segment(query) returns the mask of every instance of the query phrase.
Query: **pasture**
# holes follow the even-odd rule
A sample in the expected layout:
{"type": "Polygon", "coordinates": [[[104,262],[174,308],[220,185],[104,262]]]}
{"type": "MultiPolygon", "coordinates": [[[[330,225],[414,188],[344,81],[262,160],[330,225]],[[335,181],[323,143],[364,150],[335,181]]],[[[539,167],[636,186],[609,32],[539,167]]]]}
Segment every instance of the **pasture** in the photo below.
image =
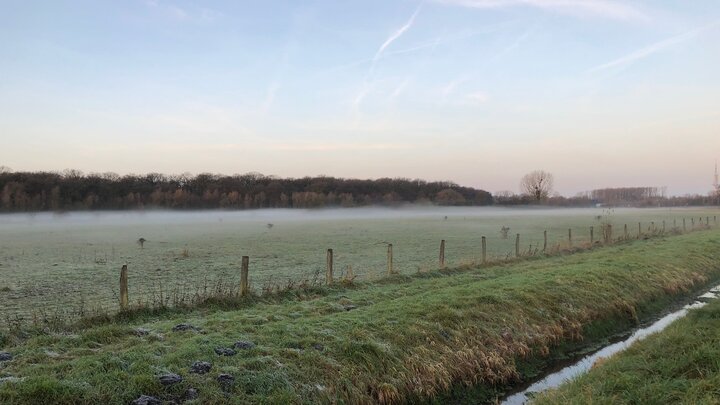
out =
{"type": "Polygon", "coordinates": [[[684,217],[689,231],[692,217],[696,223],[709,217],[711,225],[719,210],[710,208],[686,209],[558,209],[486,207],[470,208],[412,207],[393,209],[367,208],[354,209],[173,212],[169,211],[17,214],[0,215],[0,318],[26,317],[34,312],[72,311],[100,307],[114,312],[117,308],[119,268],[128,263],[130,303],[179,288],[191,293],[221,283],[232,285],[238,284],[241,256],[250,255],[250,283],[253,290],[305,280],[324,280],[326,248],[335,250],[335,277],[341,277],[350,267],[358,280],[369,281],[386,274],[386,242],[394,245],[394,271],[405,275],[437,269],[440,239],[446,240],[446,263],[449,268],[479,261],[481,236],[486,236],[489,259],[502,259],[515,256],[515,234],[521,234],[521,251],[542,249],[543,231],[547,230],[549,248],[567,246],[568,228],[572,229],[574,245],[589,243],[589,227],[595,227],[595,240],[600,239],[600,222],[613,223],[615,237],[621,236],[623,224],[628,224],[631,237],[636,237],[638,221],[645,232],[653,221],[658,229],[665,220],[668,232],[675,220],[680,228],[684,217]],[[510,227],[508,239],[501,237],[501,227],[510,227]],[[137,242],[139,238],[147,239],[143,247],[137,242]]]}
{"type": "Polygon", "coordinates": [[[5,361],[0,361],[0,404],[86,404],[171,403],[203,404],[412,403],[495,403],[509,388],[538,377],[559,360],[600,346],[610,338],[662,313],[696,291],[717,284],[720,273],[720,230],[714,229],[681,235],[623,242],[599,249],[487,267],[475,267],[394,277],[381,282],[306,289],[290,295],[258,297],[224,306],[206,306],[178,311],[143,311],[62,328],[46,327],[0,333],[0,352],[5,352],[5,361]]]}

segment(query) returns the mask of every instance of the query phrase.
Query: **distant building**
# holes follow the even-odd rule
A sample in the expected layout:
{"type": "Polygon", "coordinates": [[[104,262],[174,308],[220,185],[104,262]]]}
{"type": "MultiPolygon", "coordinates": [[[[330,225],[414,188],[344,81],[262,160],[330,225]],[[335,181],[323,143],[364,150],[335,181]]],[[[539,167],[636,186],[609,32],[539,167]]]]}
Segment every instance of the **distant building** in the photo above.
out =
{"type": "Polygon", "coordinates": [[[714,176],[713,187],[712,191],[716,197],[720,198],[720,178],[718,173],[718,169],[717,160],[715,162],[715,169],[714,176]]]}
{"type": "Polygon", "coordinates": [[[595,189],[588,193],[590,198],[598,204],[607,205],[633,205],[650,203],[666,197],[666,187],[622,187],[620,188],[613,188],[595,189]]]}

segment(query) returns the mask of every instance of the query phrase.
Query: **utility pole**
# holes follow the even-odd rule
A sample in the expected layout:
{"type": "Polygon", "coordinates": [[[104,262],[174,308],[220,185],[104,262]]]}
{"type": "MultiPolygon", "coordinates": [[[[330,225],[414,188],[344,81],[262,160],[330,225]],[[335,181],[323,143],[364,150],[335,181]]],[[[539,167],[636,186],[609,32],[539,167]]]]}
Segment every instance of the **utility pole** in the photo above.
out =
{"type": "Polygon", "coordinates": [[[714,196],[716,200],[716,203],[720,204],[720,178],[718,173],[718,169],[717,160],[715,162],[715,170],[714,175],[713,190],[714,196]]]}

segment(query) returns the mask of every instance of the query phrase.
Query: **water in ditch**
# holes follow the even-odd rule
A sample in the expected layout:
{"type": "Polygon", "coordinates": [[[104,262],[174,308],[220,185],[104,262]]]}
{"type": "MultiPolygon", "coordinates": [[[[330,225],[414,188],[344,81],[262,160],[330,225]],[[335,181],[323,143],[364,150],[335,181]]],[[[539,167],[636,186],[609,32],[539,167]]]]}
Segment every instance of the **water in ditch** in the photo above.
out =
{"type": "Polygon", "coordinates": [[[637,341],[641,340],[650,335],[661,331],[678,319],[684,317],[692,309],[701,307],[706,304],[705,300],[720,298],[720,286],[716,286],[708,292],[698,296],[697,300],[679,310],[664,316],[648,326],[637,330],[624,340],[607,346],[554,373],[548,375],[534,383],[524,390],[508,397],[503,400],[502,405],[522,405],[527,403],[533,395],[558,386],[588,371],[598,359],[609,357],[624,350],[637,341]]]}

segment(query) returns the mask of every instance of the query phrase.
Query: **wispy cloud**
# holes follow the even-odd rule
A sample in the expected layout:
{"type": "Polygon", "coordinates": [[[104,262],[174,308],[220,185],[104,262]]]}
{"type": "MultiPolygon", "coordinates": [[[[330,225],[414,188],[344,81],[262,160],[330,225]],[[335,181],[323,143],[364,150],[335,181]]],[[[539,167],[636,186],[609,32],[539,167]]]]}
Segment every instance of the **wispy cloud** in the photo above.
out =
{"type": "Polygon", "coordinates": [[[486,103],[489,99],[489,97],[487,93],[480,91],[476,91],[478,92],[473,92],[466,95],[466,99],[469,103],[476,104],[482,104],[486,103]]]}
{"type": "Polygon", "coordinates": [[[395,150],[414,149],[418,147],[418,145],[413,143],[302,143],[298,144],[284,143],[273,144],[267,145],[268,148],[273,150],[294,151],[336,151],[345,150],[349,151],[368,150],[375,150],[379,151],[384,150],[395,150]]]}
{"type": "Polygon", "coordinates": [[[356,115],[360,113],[360,105],[365,98],[370,92],[372,86],[369,83],[375,71],[375,66],[380,59],[387,48],[410,29],[413,25],[423,3],[420,3],[406,23],[392,33],[380,46],[371,60],[370,68],[365,76],[362,86],[354,98],[352,104],[353,110],[356,115]]]}
{"type": "MultiPolygon", "coordinates": [[[[153,142],[145,144],[144,147],[168,151],[183,151],[222,152],[239,150],[246,151],[250,149],[276,151],[304,151],[308,152],[321,151],[352,151],[371,150],[375,151],[416,149],[423,146],[417,143],[348,142],[321,143],[303,142],[294,143],[286,142],[266,142],[250,140],[242,143],[219,143],[205,142],[201,143],[189,142],[177,142],[167,143],[153,142]]],[[[126,145],[108,144],[109,145],[92,146],[93,150],[101,150],[110,151],[120,149],[129,149],[126,145]]]]}
{"type": "Polygon", "coordinates": [[[275,99],[275,97],[280,87],[280,83],[276,81],[270,82],[270,84],[266,92],[266,96],[261,106],[261,112],[266,113],[269,111],[275,99]]]}
{"type": "Polygon", "coordinates": [[[443,104],[447,99],[455,90],[458,86],[470,80],[466,77],[462,77],[457,79],[456,79],[449,82],[440,88],[441,99],[440,100],[443,104]]]}
{"type": "Polygon", "coordinates": [[[486,9],[493,9],[525,6],[566,14],[572,14],[586,16],[591,16],[622,20],[648,20],[647,16],[639,9],[625,2],[610,0],[432,0],[436,3],[473,8],[486,9]]]}
{"type": "Polygon", "coordinates": [[[220,12],[206,8],[199,8],[191,10],[179,6],[166,1],[156,0],[147,0],[143,3],[148,7],[155,10],[166,17],[181,22],[212,22],[222,15],[220,12]]]}
{"type": "Polygon", "coordinates": [[[421,8],[421,4],[411,16],[408,21],[389,36],[381,45],[373,57],[373,61],[377,61],[382,55],[385,50],[395,41],[411,28],[421,8]]]}
{"type": "Polygon", "coordinates": [[[611,69],[622,68],[628,66],[637,61],[650,56],[671,47],[682,43],[696,37],[704,32],[714,28],[720,26],[720,19],[714,22],[666,39],[655,43],[624,56],[606,63],[594,67],[588,70],[587,73],[595,73],[611,69]]]}
{"type": "Polygon", "coordinates": [[[411,77],[406,77],[393,91],[390,96],[390,99],[394,99],[398,97],[407,87],[411,81],[411,77]]]}
{"type": "Polygon", "coordinates": [[[365,65],[374,63],[393,56],[418,52],[427,49],[433,50],[437,47],[469,39],[482,34],[489,34],[503,30],[510,24],[517,20],[509,20],[488,25],[482,28],[469,31],[465,30],[447,35],[440,36],[420,42],[406,48],[391,50],[385,50],[378,59],[368,58],[358,60],[327,68],[318,72],[318,75],[325,75],[365,65]]]}
{"type": "Polygon", "coordinates": [[[500,59],[506,55],[510,53],[517,48],[524,42],[531,37],[531,36],[537,29],[537,25],[531,27],[526,30],[522,34],[515,38],[515,40],[496,54],[490,59],[494,61],[500,59]]]}
{"type": "Polygon", "coordinates": [[[360,106],[365,97],[367,96],[371,89],[370,85],[366,80],[362,85],[360,89],[354,97],[352,101],[352,105],[353,113],[357,116],[360,112],[360,106]]]}
{"type": "Polygon", "coordinates": [[[407,22],[391,34],[379,47],[372,59],[370,67],[366,75],[361,88],[354,98],[352,104],[354,112],[356,116],[360,113],[360,106],[363,100],[369,93],[371,89],[369,82],[373,75],[376,64],[381,58],[386,49],[412,27],[416,18],[420,11],[422,4],[422,2],[410,17],[407,22]]]}

